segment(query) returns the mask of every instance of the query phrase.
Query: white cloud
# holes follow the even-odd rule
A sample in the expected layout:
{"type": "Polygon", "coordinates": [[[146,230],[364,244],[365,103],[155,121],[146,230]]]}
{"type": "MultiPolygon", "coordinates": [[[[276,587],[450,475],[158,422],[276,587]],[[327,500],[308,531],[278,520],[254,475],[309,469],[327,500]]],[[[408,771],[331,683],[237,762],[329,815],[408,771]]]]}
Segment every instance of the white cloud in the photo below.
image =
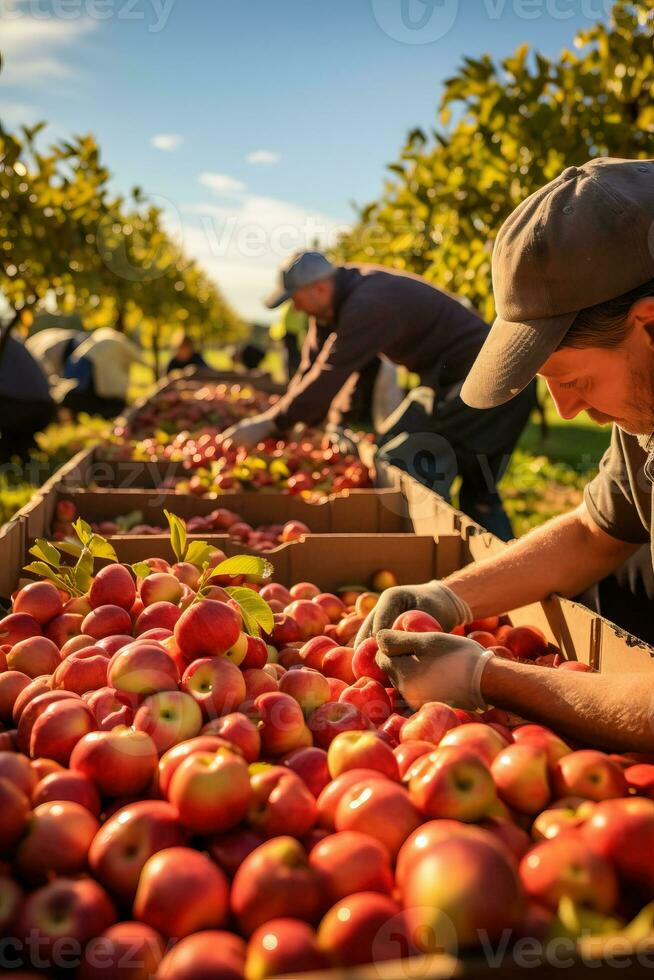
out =
{"type": "Polygon", "coordinates": [[[69,78],[76,74],[68,55],[59,54],[57,49],[65,49],[76,43],[78,39],[96,29],[97,23],[88,18],[66,21],[54,18],[48,19],[38,19],[27,15],[2,20],[1,41],[4,64],[2,79],[4,86],[33,87],[48,80],[69,78]]]}
{"type": "MultiPolygon", "coordinates": [[[[183,216],[190,216],[180,231],[186,253],[196,258],[212,277],[238,312],[246,319],[268,322],[275,316],[263,306],[263,300],[274,288],[278,268],[289,255],[296,251],[317,245],[326,247],[333,243],[338,233],[346,227],[344,223],[324,214],[306,209],[287,201],[243,193],[231,206],[200,202],[182,208],[183,216]]],[[[176,214],[173,222],[179,227],[180,216],[176,214]]]]}
{"type": "Polygon", "coordinates": [[[172,152],[178,149],[184,142],[184,137],[178,134],[159,134],[152,137],[150,142],[153,147],[164,152],[172,152]]]}
{"type": "Polygon", "coordinates": [[[278,163],[281,159],[281,155],[275,151],[265,150],[263,149],[254,151],[248,154],[246,158],[248,163],[256,165],[273,165],[278,163]]]}
{"type": "Polygon", "coordinates": [[[246,187],[242,182],[228,175],[219,173],[203,172],[198,178],[200,183],[221,195],[228,195],[239,194],[245,191],[246,187]]]}

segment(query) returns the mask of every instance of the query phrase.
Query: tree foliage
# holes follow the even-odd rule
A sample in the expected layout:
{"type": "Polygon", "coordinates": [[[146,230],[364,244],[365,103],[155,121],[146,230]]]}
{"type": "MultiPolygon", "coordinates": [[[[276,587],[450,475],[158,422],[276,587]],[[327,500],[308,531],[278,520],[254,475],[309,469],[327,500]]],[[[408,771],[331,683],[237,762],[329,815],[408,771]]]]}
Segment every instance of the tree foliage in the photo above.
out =
{"type": "Polygon", "coordinates": [[[439,108],[440,127],[429,136],[419,129],[410,132],[398,162],[389,166],[391,176],[380,199],[361,210],[356,227],[337,245],[337,258],[353,261],[374,261],[421,274],[436,284],[466,298],[488,319],[492,318],[491,260],[493,240],[503,222],[521,201],[570,165],[579,165],[596,156],[631,158],[654,157],[654,0],[617,0],[608,21],[578,33],[572,49],[551,60],[524,45],[499,63],[486,54],[478,59],[466,58],[456,75],[446,81],[439,108]]]}
{"type": "Polygon", "coordinates": [[[38,310],[47,301],[61,313],[80,312],[89,328],[105,324],[137,330],[157,349],[169,329],[182,327],[202,339],[212,335],[230,342],[243,335],[245,329],[220,292],[196,262],[166,233],[162,211],[150,204],[137,187],[128,200],[109,191],[110,172],[101,162],[99,149],[93,137],[87,136],[61,142],[44,152],[37,147],[41,124],[15,135],[0,127],[0,290],[16,319],[38,310]]]}

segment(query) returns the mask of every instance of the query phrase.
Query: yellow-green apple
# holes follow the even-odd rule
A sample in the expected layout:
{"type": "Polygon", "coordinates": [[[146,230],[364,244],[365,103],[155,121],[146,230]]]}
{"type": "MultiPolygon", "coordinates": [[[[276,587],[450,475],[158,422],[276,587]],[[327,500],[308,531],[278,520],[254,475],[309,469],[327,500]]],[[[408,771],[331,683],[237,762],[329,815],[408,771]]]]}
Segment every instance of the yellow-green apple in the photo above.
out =
{"type": "Polygon", "coordinates": [[[206,599],[193,604],[182,613],[174,628],[175,638],[182,652],[189,660],[209,656],[216,656],[226,653],[236,642],[242,629],[242,617],[232,606],[216,600],[206,599]]]}
{"type": "Polygon", "coordinates": [[[68,655],[55,669],[52,682],[53,689],[61,689],[76,693],[80,695],[106,686],[109,658],[105,651],[98,647],[89,646],[68,655]]]}
{"type": "Polygon", "coordinates": [[[0,777],[0,850],[4,851],[14,846],[24,832],[30,811],[30,802],[27,796],[12,782],[8,778],[0,777]]]}
{"type": "Polygon", "coordinates": [[[136,589],[134,580],[131,573],[126,566],[115,563],[102,568],[95,576],[88,593],[88,599],[92,609],[109,605],[121,607],[128,612],[131,608],[136,597],[136,589]]]}
{"type": "Polygon", "coordinates": [[[213,752],[197,752],[189,755],[179,763],[171,777],[167,793],[169,801],[177,808],[181,824],[196,833],[220,833],[237,826],[246,815],[252,799],[252,792],[247,764],[243,758],[234,751],[222,747],[213,752]]]}
{"type": "Polygon", "coordinates": [[[61,649],[70,638],[86,632],[83,628],[83,623],[86,617],[81,614],[69,612],[64,612],[49,622],[44,631],[46,637],[54,642],[57,647],[61,649]]]}
{"type": "Polygon", "coordinates": [[[226,876],[205,854],[187,847],[170,847],[158,852],[148,859],[142,869],[134,901],[133,910],[135,918],[149,925],[167,937],[180,939],[201,930],[218,928],[227,921],[229,902],[229,888],[226,876]]]}
{"type": "Polygon", "coordinates": [[[4,936],[9,936],[13,927],[15,927],[18,914],[24,900],[24,894],[23,890],[14,879],[3,873],[0,876],[0,933],[4,936]]]}
{"type": "Polygon", "coordinates": [[[133,705],[136,696],[119,692],[107,685],[87,695],[86,702],[94,717],[98,730],[109,730],[120,725],[132,725],[134,714],[133,705]]]}
{"type": "Polygon", "coordinates": [[[231,896],[231,908],[243,935],[250,936],[263,924],[277,918],[294,918],[311,923],[316,922],[323,908],[323,898],[322,879],[319,873],[309,865],[306,851],[298,841],[289,836],[280,836],[263,844],[245,858],[234,878],[231,896]]]}
{"type": "Polygon", "coordinates": [[[39,882],[56,875],[74,875],[82,871],[86,866],[89,847],[100,826],[98,820],[89,810],[77,803],[69,801],[55,801],[41,804],[35,807],[28,822],[27,830],[16,851],[15,860],[16,866],[23,878],[32,882],[39,882]]]}
{"type": "Polygon", "coordinates": [[[356,679],[367,677],[377,681],[384,686],[388,685],[389,679],[385,672],[376,664],[376,656],[379,650],[377,639],[374,637],[370,637],[358,645],[354,653],[352,660],[352,669],[356,679]]]}
{"type": "MultiPolygon", "coordinates": [[[[41,627],[34,617],[27,613],[23,612],[14,612],[9,614],[0,620],[0,644],[12,646],[31,637],[41,636],[42,632],[41,627]]],[[[55,621],[61,617],[55,617],[55,621]]]]}
{"type": "Polygon", "coordinates": [[[609,861],[628,884],[637,886],[650,895],[654,890],[654,802],[644,798],[631,798],[606,800],[597,803],[588,819],[582,824],[582,835],[591,848],[609,861]]]}
{"type": "Polygon", "coordinates": [[[291,696],[297,701],[306,717],[312,713],[315,709],[329,700],[330,694],[328,681],[319,671],[305,667],[299,667],[289,670],[282,676],[279,682],[279,690],[291,696]]]}
{"type": "Polygon", "coordinates": [[[561,758],[571,753],[571,748],[552,731],[543,726],[532,724],[523,724],[512,730],[513,739],[517,742],[525,741],[542,746],[547,751],[548,765],[552,770],[561,758]]]}
{"type": "Polygon", "coordinates": [[[351,895],[337,902],[324,916],[318,930],[318,945],[331,963],[339,967],[352,967],[399,957],[404,950],[402,942],[384,942],[384,930],[392,923],[392,930],[395,934],[402,919],[400,907],[390,896],[370,891],[351,895]]]}
{"type": "Polygon", "coordinates": [[[336,595],[329,593],[321,593],[313,599],[315,604],[320,606],[327,615],[330,622],[335,624],[339,622],[342,617],[346,614],[346,606],[336,595]]]}
{"type": "Polygon", "coordinates": [[[81,949],[92,939],[116,922],[116,910],[111,900],[103,888],[91,878],[71,879],[62,877],[42,886],[27,896],[18,918],[17,935],[29,937],[42,961],[51,962],[59,949],[81,949]]]}
{"type": "Polygon", "coordinates": [[[569,753],[561,758],[555,766],[552,776],[552,780],[555,792],[558,796],[572,795],[595,801],[599,801],[627,796],[628,787],[622,768],[604,753],[594,750],[587,749],[569,753]]]}
{"type": "Polygon", "coordinates": [[[367,769],[377,771],[392,780],[399,781],[400,777],[397,761],[392,750],[382,738],[375,731],[346,731],[338,734],[329,746],[327,761],[330,774],[333,780],[350,769],[367,769]]]}
{"type": "Polygon", "coordinates": [[[18,697],[23,690],[28,687],[32,680],[27,674],[21,671],[9,670],[0,673],[0,721],[7,722],[11,720],[15,702],[18,697]]]}
{"type": "Polygon", "coordinates": [[[44,803],[60,801],[70,801],[85,807],[94,817],[99,817],[101,810],[101,801],[95,785],[83,774],[72,770],[64,770],[50,773],[36,783],[31,795],[32,806],[37,807],[44,803]]]}
{"type": "Polygon", "coordinates": [[[234,711],[246,698],[246,685],[243,672],[226,658],[208,657],[194,660],[186,669],[182,677],[181,688],[198,703],[205,719],[216,718],[234,711]]]}
{"type": "Polygon", "coordinates": [[[442,632],[443,629],[439,622],[432,616],[420,610],[408,610],[397,617],[392,628],[395,630],[417,633],[430,632],[442,632]]]}
{"type": "Polygon", "coordinates": [[[562,897],[605,914],[615,911],[619,892],[617,876],[611,865],[604,857],[594,852],[578,831],[542,842],[530,850],[522,859],[519,870],[522,883],[527,895],[539,903],[556,910],[562,897]]]}
{"type": "Polygon", "coordinates": [[[179,846],[186,842],[187,833],[180,825],[176,809],[170,803],[160,800],[145,800],[128,804],[109,816],[96,835],[89,848],[88,861],[93,874],[121,904],[130,904],[133,900],[143,866],[152,855],[166,848],[179,846]]]}
{"type": "Polygon", "coordinates": [[[292,585],[289,591],[290,595],[293,600],[312,600],[321,592],[314,583],[302,582],[292,585]]]}
{"type": "Polygon", "coordinates": [[[514,860],[491,834],[477,828],[468,828],[467,834],[457,834],[430,845],[419,858],[410,862],[404,873],[402,891],[412,937],[425,953],[451,951],[478,946],[483,941],[496,942],[505,931],[516,927],[523,913],[524,899],[514,860]],[[488,900],[488,882],[492,882],[492,901],[488,900]]]}
{"type": "Polygon", "coordinates": [[[107,604],[95,608],[83,619],[81,632],[96,639],[101,639],[109,636],[131,632],[132,624],[129,612],[120,606],[107,604]]]}
{"type": "Polygon", "coordinates": [[[207,930],[186,937],[174,945],[164,957],[157,972],[157,980],[200,980],[200,977],[215,978],[222,980],[243,980],[245,968],[246,948],[244,941],[233,933],[214,930],[207,930]]]}
{"type": "Polygon", "coordinates": [[[429,702],[421,707],[418,712],[411,717],[402,728],[400,738],[401,742],[417,740],[431,742],[435,745],[439,745],[447,731],[457,727],[459,723],[457,716],[449,706],[440,702],[429,702]]]}
{"type": "Polygon", "coordinates": [[[224,739],[235,747],[241,753],[248,763],[253,763],[258,760],[261,752],[261,739],[256,726],[244,713],[234,712],[209,722],[202,728],[202,733],[215,735],[224,739]]]}
{"type": "Polygon", "coordinates": [[[82,738],[93,731],[95,724],[91,712],[81,699],[69,695],[66,699],[48,704],[34,721],[30,733],[29,750],[32,757],[46,756],[63,765],[68,765],[71,754],[82,738]]]}
{"type": "Polygon", "coordinates": [[[251,776],[252,795],[247,814],[248,824],[256,831],[268,838],[280,835],[284,833],[300,838],[310,830],[316,822],[318,813],[315,798],[297,774],[282,766],[264,766],[259,767],[255,766],[251,776]]]}
{"type": "Polygon", "coordinates": [[[478,755],[489,767],[496,756],[509,744],[504,736],[491,726],[481,723],[472,723],[461,725],[447,732],[441,741],[439,746],[458,746],[478,755]]]}
{"type": "Polygon", "coordinates": [[[327,750],[336,736],[342,732],[371,730],[371,724],[354,705],[330,701],[316,709],[308,718],[307,723],[316,745],[327,750]]]}
{"type": "Polygon", "coordinates": [[[113,925],[92,940],[85,948],[80,966],[76,976],[77,980],[149,980],[156,974],[165,952],[164,940],[154,929],[142,923],[127,921],[113,925]]]}
{"type": "Polygon", "coordinates": [[[378,726],[382,724],[390,717],[392,709],[390,699],[384,687],[378,681],[365,677],[357,680],[340,694],[339,701],[343,703],[349,703],[355,705],[361,712],[373,725],[378,726]]]}
{"type": "Polygon", "coordinates": [[[495,786],[489,768],[479,756],[461,746],[444,746],[437,749],[425,758],[427,763],[409,782],[409,796],[416,807],[425,817],[457,819],[467,823],[473,823],[488,815],[496,799],[495,786]]]}
{"type": "Polygon", "coordinates": [[[30,583],[22,587],[15,596],[13,603],[13,610],[15,614],[22,613],[31,616],[42,627],[63,612],[63,604],[60,592],[52,582],[43,581],[30,583]]]}
{"type": "Polygon", "coordinates": [[[331,781],[327,760],[327,753],[322,749],[313,746],[295,750],[283,760],[283,764],[301,778],[313,796],[317,799],[323,790],[331,781]]]}
{"type": "Polygon", "coordinates": [[[248,650],[248,635],[242,631],[238,637],[236,642],[223,656],[236,667],[241,667],[246,658],[248,650]]]}
{"type": "Polygon", "coordinates": [[[54,672],[60,661],[60,652],[57,646],[49,638],[42,636],[35,636],[20,641],[14,644],[6,657],[7,669],[14,671],[19,671],[33,678],[54,672]]]}
{"type": "Polygon", "coordinates": [[[400,785],[385,778],[378,779],[356,783],[345,791],[337,805],[334,822],[337,831],[353,830],[367,833],[385,846],[394,860],[403,843],[421,822],[420,816],[405,789],[400,785]]]}
{"type": "Polygon", "coordinates": [[[256,725],[261,738],[262,750],[264,755],[278,758],[294,750],[311,744],[311,735],[308,731],[300,705],[290,696],[278,691],[261,694],[255,698],[249,716],[256,725]]]}
{"type": "Polygon", "coordinates": [[[290,604],[285,611],[297,623],[300,633],[300,639],[307,641],[313,637],[321,635],[325,627],[329,622],[329,617],[322,607],[307,599],[299,599],[290,604]]]}
{"type": "Polygon", "coordinates": [[[432,743],[415,740],[399,744],[392,750],[397,762],[400,780],[404,782],[413,777],[414,771],[414,764],[420,760],[424,759],[434,751],[434,747],[432,743]]]}
{"type": "Polygon", "coordinates": [[[5,778],[9,780],[23,792],[26,796],[31,797],[37,784],[37,776],[27,756],[21,753],[12,751],[0,751],[0,778],[5,778]]]}
{"type": "Polygon", "coordinates": [[[524,741],[511,744],[501,751],[492,762],[491,771],[499,795],[504,803],[525,814],[537,814],[547,806],[551,799],[551,791],[548,770],[547,751],[537,743],[524,741]]]}
{"type": "Polygon", "coordinates": [[[323,877],[330,905],[349,895],[364,891],[374,891],[389,894],[393,891],[394,880],[387,850],[383,845],[368,834],[352,831],[346,831],[329,835],[311,850],[309,858],[310,865],[320,872],[323,877]]]}
{"type": "Polygon", "coordinates": [[[313,928],[304,922],[288,918],[274,919],[257,929],[249,941],[244,974],[247,980],[260,980],[290,974],[302,974],[327,969],[328,960],[318,947],[317,936],[313,928]]]}
{"type": "Polygon", "coordinates": [[[86,735],[77,742],[70,757],[70,768],[81,772],[92,780],[103,797],[114,798],[136,796],[148,788],[156,774],[158,759],[156,748],[148,733],[121,726],[108,731],[95,731],[86,735]]]}
{"type": "Polygon", "coordinates": [[[139,594],[145,608],[157,602],[169,602],[175,604],[179,603],[183,593],[182,584],[179,578],[170,572],[155,572],[143,579],[140,586],[139,594]]]}
{"type": "Polygon", "coordinates": [[[210,838],[207,846],[212,858],[223,869],[230,879],[234,877],[238,869],[247,856],[264,843],[264,838],[259,834],[249,828],[239,828],[210,838]]]}
{"type": "Polygon", "coordinates": [[[162,646],[155,641],[141,641],[137,640],[118,651],[111,660],[107,676],[108,684],[120,692],[145,696],[155,693],[178,689],[179,673],[175,662],[162,646]]]}
{"type": "Polygon", "coordinates": [[[181,691],[164,691],[146,697],[136,712],[133,724],[136,730],[147,732],[153,740],[158,753],[163,753],[176,744],[197,735],[202,727],[202,712],[196,701],[188,694],[181,691]]]}
{"type": "Polygon", "coordinates": [[[318,670],[322,670],[323,658],[326,652],[337,647],[336,641],[326,636],[314,637],[302,645],[299,650],[300,658],[306,667],[318,670]]]}
{"type": "Polygon", "coordinates": [[[333,647],[325,651],[322,662],[322,671],[328,677],[332,677],[342,681],[349,685],[355,684],[355,679],[352,667],[353,651],[352,647],[341,646],[339,647],[333,647]]]}
{"type": "Polygon", "coordinates": [[[182,614],[182,610],[178,605],[165,601],[153,602],[148,608],[139,609],[135,619],[134,632],[136,636],[140,636],[154,629],[164,629],[173,631],[182,614]]]}

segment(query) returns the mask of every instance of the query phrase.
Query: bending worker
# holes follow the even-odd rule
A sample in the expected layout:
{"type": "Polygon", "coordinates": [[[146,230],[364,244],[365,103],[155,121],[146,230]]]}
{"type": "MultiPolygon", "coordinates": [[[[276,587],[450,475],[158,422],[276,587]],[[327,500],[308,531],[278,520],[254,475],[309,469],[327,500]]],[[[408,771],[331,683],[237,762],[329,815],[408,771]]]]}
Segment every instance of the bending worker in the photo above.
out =
{"type": "Polygon", "coordinates": [[[287,392],[270,411],[232,427],[224,435],[249,449],[271,435],[282,435],[298,423],[317,425],[325,419],[332,406],[333,438],[337,446],[344,445],[338,419],[346,410],[361,369],[377,354],[419,375],[423,386],[414,390],[385,424],[381,450],[389,461],[401,467],[447,498],[455,475],[461,474],[460,507],[481,524],[506,540],[512,536],[510,525],[496,487],[535,402],[534,389],[528,386],[511,404],[502,404],[489,413],[464,405],[459,394],[463,381],[490,330],[484,320],[453,297],[419,277],[387,269],[358,265],[335,267],[320,252],[306,252],[296,256],[282,273],[282,288],[267,304],[272,309],[292,298],[295,308],[311,317],[300,368],[290,382],[287,392]]]}
{"type": "MultiPolygon", "coordinates": [[[[654,470],[654,161],[595,160],[579,168],[574,166],[522,203],[501,229],[494,252],[493,283],[499,315],[462,389],[462,399],[473,408],[494,411],[523,391],[537,373],[545,378],[559,414],[568,420],[585,410],[598,424],[613,422],[612,442],[581,506],[512,543],[502,554],[459,571],[444,581],[387,590],[361,629],[357,642],[374,633],[381,647],[380,661],[412,705],[439,699],[468,709],[492,704],[549,725],[565,736],[620,751],[654,752],[654,688],[642,674],[610,675],[550,670],[496,658],[469,639],[441,634],[403,634],[389,629],[400,611],[417,608],[430,612],[448,630],[471,619],[497,614],[544,599],[554,593],[572,598],[601,580],[600,597],[636,582],[635,576],[612,576],[626,561],[645,557],[652,573],[652,485],[654,470]]],[[[642,597],[643,621],[653,622],[651,597],[642,597]]]]}

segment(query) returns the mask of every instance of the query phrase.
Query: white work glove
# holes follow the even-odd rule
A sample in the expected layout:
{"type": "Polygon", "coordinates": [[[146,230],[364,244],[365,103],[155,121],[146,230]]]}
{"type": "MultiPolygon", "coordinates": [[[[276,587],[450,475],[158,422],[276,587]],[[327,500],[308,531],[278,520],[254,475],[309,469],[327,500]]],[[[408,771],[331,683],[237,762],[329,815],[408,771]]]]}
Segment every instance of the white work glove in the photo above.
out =
{"type": "Polygon", "coordinates": [[[275,428],[273,420],[266,416],[258,415],[235,424],[222,433],[223,442],[231,439],[238,445],[248,450],[253,449],[260,441],[264,440],[273,433],[275,428]]]}
{"type": "Polygon", "coordinates": [[[395,621],[402,613],[412,610],[419,610],[427,613],[437,620],[447,633],[455,627],[472,621],[473,617],[469,605],[445,585],[435,580],[422,585],[397,586],[387,589],[382,593],[376,606],[367,616],[356,637],[355,647],[364,640],[377,634],[379,630],[391,629],[395,621]]]}
{"type": "Polygon", "coordinates": [[[437,701],[470,711],[483,710],[487,707],[481,694],[481,680],[484,669],[494,654],[473,640],[444,633],[412,633],[390,630],[383,630],[376,635],[380,650],[376,658],[377,665],[386,672],[409,706],[415,710],[429,702],[437,701]]]}
{"type": "Polygon", "coordinates": [[[322,441],[322,449],[330,448],[338,452],[343,456],[351,455],[356,456],[358,455],[357,445],[348,430],[338,425],[331,425],[326,428],[322,441]]]}

